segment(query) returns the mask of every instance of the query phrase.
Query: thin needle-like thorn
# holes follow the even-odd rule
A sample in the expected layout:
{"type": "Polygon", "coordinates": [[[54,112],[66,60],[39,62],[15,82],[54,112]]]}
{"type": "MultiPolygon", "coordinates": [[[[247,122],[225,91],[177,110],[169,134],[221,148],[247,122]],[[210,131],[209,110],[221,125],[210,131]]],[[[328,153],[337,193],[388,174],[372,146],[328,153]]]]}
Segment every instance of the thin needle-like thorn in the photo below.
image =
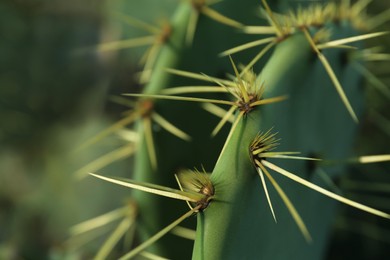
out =
{"type": "Polygon", "coordinates": [[[346,44],[364,40],[372,38],[381,36],[390,33],[388,32],[375,32],[377,33],[373,33],[355,36],[327,42],[328,43],[325,43],[317,45],[317,48],[320,49],[326,48],[333,47],[341,46],[346,44]]]}
{"type": "Polygon", "coordinates": [[[227,93],[228,91],[224,88],[217,86],[187,86],[183,87],[180,87],[168,88],[161,91],[161,94],[168,95],[186,94],[189,93],[227,93]]]}
{"type": "Polygon", "coordinates": [[[118,130],[116,134],[117,134],[118,138],[119,137],[125,141],[133,143],[137,143],[139,140],[139,135],[136,131],[123,129],[122,130],[118,130]]]}
{"type": "MultiPolygon", "coordinates": [[[[226,114],[228,111],[225,110],[218,106],[211,103],[204,103],[202,106],[205,110],[221,118],[223,118],[226,114]]],[[[229,117],[228,120],[230,123],[234,123],[234,119],[233,115],[229,117]]]]}
{"type": "Polygon", "coordinates": [[[306,157],[296,156],[292,156],[284,154],[278,154],[278,152],[264,152],[266,153],[262,153],[263,158],[264,157],[275,158],[287,159],[304,160],[310,160],[319,161],[322,159],[306,157]]]}
{"type": "MultiPolygon", "coordinates": [[[[276,217],[273,208],[272,203],[270,199],[270,198],[266,184],[264,177],[264,175],[261,169],[261,168],[256,167],[258,173],[260,177],[262,184],[266,197],[267,201],[269,206],[274,219],[275,223],[277,223],[276,217]]],[[[256,162],[257,163],[258,163],[257,159],[256,162]]]]}
{"type": "MultiPolygon", "coordinates": [[[[300,152],[266,152],[261,154],[261,157],[272,157],[281,155],[285,155],[300,154],[300,152]]],[[[263,151],[267,150],[269,148],[265,147],[268,148],[264,150],[263,148],[258,149],[251,152],[255,155],[258,154],[263,151]]]]}
{"type": "Polygon", "coordinates": [[[283,36],[283,32],[280,26],[276,20],[271,9],[268,4],[266,0],[262,0],[262,2],[267,13],[270,19],[271,24],[274,28],[277,35],[279,37],[283,36]]]}
{"type": "Polygon", "coordinates": [[[307,29],[306,28],[303,30],[306,37],[314,51],[318,54],[317,55],[324,67],[335,87],[339,95],[351,116],[356,123],[358,123],[358,119],[347,97],[346,96],[344,91],[333,70],[326,58],[318,49],[311,36],[307,29]]]}
{"type": "Polygon", "coordinates": [[[150,45],[155,41],[155,36],[147,36],[145,37],[137,38],[110,42],[104,43],[97,45],[94,49],[99,52],[109,51],[118,50],[129,48],[137,47],[141,46],[150,45]]]}
{"type": "Polygon", "coordinates": [[[71,227],[69,232],[71,236],[75,236],[103,226],[116,220],[124,216],[128,209],[127,207],[121,207],[123,208],[116,209],[114,210],[99,216],[80,223],[71,227]]]}
{"type": "Polygon", "coordinates": [[[352,12],[356,15],[360,14],[367,6],[371,1],[372,3],[372,0],[359,0],[361,1],[357,1],[352,7],[352,12]]]}
{"type": "Polygon", "coordinates": [[[337,49],[346,49],[355,50],[359,48],[353,46],[347,45],[322,45],[321,48],[321,50],[326,49],[332,49],[330,48],[337,49]]]}
{"type": "Polygon", "coordinates": [[[363,60],[368,61],[390,61],[390,54],[388,53],[371,53],[371,54],[363,56],[363,60]]]}
{"type": "Polygon", "coordinates": [[[264,154],[261,152],[263,152],[269,149],[268,147],[263,147],[258,149],[257,149],[253,151],[252,152],[253,155],[256,155],[261,153],[262,154],[261,156],[263,157],[267,157],[262,155],[264,154]]]}
{"type": "Polygon", "coordinates": [[[149,72],[151,72],[153,68],[158,55],[161,48],[161,44],[159,43],[154,43],[151,47],[146,60],[145,65],[142,72],[141,71],[140,81],[141,83],[145,83],[149,81],[151,73],[149,72]]]}
{"type": "Polygon", "coordinates": [[[136,229],[136,225],[132,225],[126,233],[125,233],[122,244],[123,246],[123,250],[126,251],[130,250],[132,247],[135,237],[136,229]]]}
{"type": "Polygon", "coordinates": [[[112,230],[110,226],[103,226],[102,228],[90,230],[89,232],[81,234],[82,235],[76,236],[70,237],[70,238],[63,242],[67,249],[68,250],[72,252],[81,248],[85,245],[103,235],[103,234],[107,233],[111,230],[112,230]]]}
{"type": "Polygon", "coordinates": [[[114,14],[113,15],[121,19],[121,20],[129,25],[130,25],[137,28],[142,29],[152,34],[156,34],[160,33],[160,28],[157,27],[150,24],[146,23],[142,21],[119,12],[114,11],[110,13],[114,14]]]}
{"type": "Polygon", "coordinates": [[[109,97],[109,99],[110,101],[115,103],[121,105],[131,108],[135,107],[136,106],[136,102],[133,102],[133,101],[123,97],[119,96],[113,96],[115,95],[109,97]]]}
{"type": "Polygon", "coordinates": [[[364,205],[351,200],[331,192],[320,187],[310,182],[303,179],[298,176],[287,171],[267,161],[263,160],[260,162],[265,166],[283,175],[288,178],[305,186],[311,189],[338,201],[348,205],[375,215],[385,218],[390,219],[390,214],[386,213],[364,205]]]}
{"type": "Polygon", "coordinates": [[[373,29],[378,27],[390,20],[390,9],[387,10],[373,17],[367,21],[367,23],[370,29],[373,29]]]}
{"type": "Polygon", "coordinates": [[[204,81],[213,82],[217,81],[224,85],[232,87],[235,87],[235,83],[230,81],[213,77],[208,76],[201,74],[185,71],[168,68],[167,67],[166,71],[172,74],[173,74],[184,77],[196,79],[204,81]]]}
{"type": "Polygon", "coordinates": [[[135,151],[134,145],[132,143],[131,145],[127,145],[114,150],[104,155],[89,163],[80,169],[75,172],[75,178],[77,179],[81,179],[87,176],[88,176],[88,172],[95,171],[97,171],[112,163],[121,159],[124,158],[131,156],[135,151]]]}
{"type": "Polygon", "coordinates": [[[241,72],[241,75],[244,75],[249,69],[253,67],[255,63],[269,51],[276,43],[275,41],[272,41],[261,50],[245,67],[241,72]]]}
{"type": "Polygon", "coordinates": [[[228,136],[225,142],[218,159],[216,165],[217,165],[224,152],[226,148],[228,143],[229,143],[232,136],[238,124],[242,117],[243,117],[244,113],[242,110],[238,115],[234,123],[233,124],[228,136]]]}
{"type": "Polygon", "coordinates": [[[135,256],[144,250],[155,242],[178,225],[187,218],[189,217],[201,207],[199,206],[193,209],[192,209],[182,216],[160,231],[140,245],[131,251],[120,258],[119,260],[126,260],[131,258],[135,256]]]}
{"type": "Polygon", "coordinates": [[[223,117],[216,127],[214,129],[212,132],[211,136],[215,137],[218,133],[229,119],[231,118],[234,112],[237,108],[234,106],[232,106],[223,117]]]}
{"type": "Polygon", "coordinates": [[[283,190],[272,176],[263,165],[264,160],[262,160],[258,165],[262,170],[270,181],[282,199],[286,206],[296,223],[301,232],[305,238],[307,242],[311,242],[312,238],[304,222],[296,209],[293,204],[283,190]]]}
{"type": "Polygon", "coordinates": [[[230,83],[225,85],[220,81],[220,80],[216,78],[210,77],[208,75],[202,74],[206,77],[211,81],[215,83],[224,89],[229,93],[236,97],[238,99],[240,99],[240,95],[236,94],[236,92],[231,89],[237,88],[236,87],[236,83],[232,81],[227,82],[230,83]],[[230,84],[234,84],[234,87],[230,86],[230,84]]]}
{"type": "Polygon", "coordinates": [[[372,84],[373,88],[374,87],[386,97],[389,99],[390,99],[390,88],[381,81],[379,80],[377,76],[376,76],[368,70],[363,66],[357,63],[354,63],[354,68],[358,71],[366,78],[368,82],[372,84]]]}
{"type": "Polygon", "coordinates": [[[249,105],[252,107],[273,103],[280,102],[285,100],[289,97],[285,96],[280,96],[276,97],[264,99],[259,100],[254,102],[249,105]]]}
{"type": "Polygon", "coordinates": [[[204,196],[198,193],[188,192],[174,189],[158,185],[142,182],[137,181],[129,179],[116,178],[112,178],[92,173],[89,173],[90,175],[103,180],[116,184],[126,187],[139,190],[150,193],[170,198],[187,201],[196,202],[204,197],[204,196]]]}
{"type": "Polygon", "coordinates": [[[194,241],[196,237],[196,231],[192,229],[187,228],[179,226],[173,228],[171,232],[173,234],[180,237],[190,240],[194,241]]]}
{"type": "MultiPolygon", "coordinates": [[[[177,174],[173,175],[175,176],[176,181],[178,184],[181,191],[184,191],[183,187],[179,179],[177,174]]],[[[190,209],[194,209],[193,208],[190,202],[188,201],[186,201],[186,202],[190,209]]]]}
{"type": "Polygon", "coordinates": [[[96,143],[115,131],[120,129],[132,123],[143,113],[143,109],[139,109],[130,114],[126,117],[118,121],[106,129],[97,134],[91,138],[89,139],[78,147],[77,150],[80,150],[85,148],[91,145],[96,143]]]}
{"type": "Polygon", "coordinates": [[[172,134],[178,137],[183,140],[188,141],[192,140],[191,139],[191,137],[187,134],[172,124],[157,113],[153,112],[155,113],[152,113],[152,119],[158,124],[166,130],[172,134]]]}
{"type": "Polygon", "coordinates": [[[238,28],[242,28],[243,26],[242,24],[232,19],[227,17],[212,9],[206,6],[203,6],[201,10],[202,13],[207,16],[211,18],[216,21],[226,25],[238,28]]]}
{"type": "Polygon", "coordinates": [[[332,160],[324,161],[325,164],[330,164],[349,163],[354,163],[361,164],[376,163],[390,161],[390,154],[383,154],[379,155],[375,155],[363,156],[353,158],[349,158],[344,160],[332,160]]]}
{"type": "Polygon", "coordinates": [[[186,35],[186,42],[187,46],[191,46],[194,38],[198,21],[199,15],[199,13],[196,9],[195,11],[191,12],[188,24],[186,35]]]}
{"type": "Polygon", "coordinates": [[[347,162],[352,163],[362,163],[360,164],[374,163],[390,161],[390,154],[384,154],[380,155],[376,155],[362,156],[355,158],[347,159],[347,162]]]}
{"type": "Polygon", "coordinates": [[[233,54],[250,48],[265,44],[271,42],[275,40],[275,37],[270,37],[268,38],[262,39],[254,41],[241,45],[235,47],[222,52],[218,55],[221,56],[221,57],[233,54]]]}
{"type": "Polygon", "coordinates": [[[339,95],[347,109],[349,113],[355,122],[358,123],[359,121],[343,89],[334,72],[327,60],[325,56],[321,53],[319,53],[318,56],[324,67],[331,79],[339,95]]]}
{"type": "Polygon", "coordinates": [[[248,103],[250,99],[249,100],[249,96],[246,90],[243,82],[235,64],[231,56],[229,56],[229,58],[235,73],[235,75],[238,81],[238,83],[237,85],[240,90],[242,96],[246,104],[247,103],[248,103]]]}
{"type": "Polygon", "coordinates": [[[134,219],[128,217],[123,220],[122,221],[105,242],[100,248],[94,259],[98,260],[102,260],[106,259],[109,254],[114,247],[125,233],[127,232],[130,227],[134,222],[134,219]]]}
{"type": "Polygon", "coordinates": [[[330,176],[330,175],[325,172],[322,168],[318,167],[313,173],[320,177],[327,186],[330,189],[334,192],[338,194],[342,194],[342,192],[340,188],[338,187],[337,186],[330,176]]]}
{"type": "Polygon", "coordinates": [[[122,94],[126,96],[139,97],[149,98],[156,99],[163,99],[170,100],[185,101],[196,102],[211,103],[229,105],[236,105],[235,103],[231,101],[222,100],[208,99],[202,98],[184,97],[178,96],[160,95],[156,95],[138,94],[122,94]]]}
{"type": "Polygon", "coordinates": [[[158,41],[156,39],[155,43],[154,41],[152,45],[151,43],[151,47],[148,48],[143,54],[139,60],[138,64],[139,63],[141,65],[145,65],[147,61],[149,54],[151,50],[151,48],[154,44],[155,46],[158,41]]]}
{"type": "Polygon", "coordinates": [[[151,165],[153,170],[156,170],[157,168],[157,158],[154,144],[152,127],[152,123],[150,118],[146,117],[144,117],[142,121],[145,135],[145,139],[148,152],[151,165]]]}
{"type": "Polygon", "coordinates": [[[242,80],[239,73],[238,74],[238,70],[231,56],[229,54],[229,59],[233,68],[233,69],[235,73],[235,77],[238,79],[239,83],[242,83],[242,80]]]}
{"type": "Polygon", "coordinates": [[[272,26],[246,26],[243,28],[243,32],[249,34],[259,34],[263,35],[268,34],[276,34],[276,31],[274,27],[272,26]]]}

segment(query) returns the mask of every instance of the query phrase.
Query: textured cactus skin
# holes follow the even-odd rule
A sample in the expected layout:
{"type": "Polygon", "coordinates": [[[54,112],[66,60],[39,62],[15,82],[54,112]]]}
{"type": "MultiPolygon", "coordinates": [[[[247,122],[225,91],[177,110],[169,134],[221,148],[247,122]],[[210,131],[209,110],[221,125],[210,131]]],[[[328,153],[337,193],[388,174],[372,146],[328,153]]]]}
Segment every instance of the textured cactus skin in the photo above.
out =
{"type": "MultiPolygon", "coordinates": [[[[198,104],[179,102],[161,101],[155,100],[155,109],[179,128],[191,134],[192,142],[186,142],[162,130],[153,132],[154,140],[157,151],[158,168],[155,172],[151,166],[145,141],[141,142],[135,157],[135,167],[133,173],[134,179],[156,183],[172,187],[177,186],[173,175],[181,169],[190,169],[203,167],[208,170],[212,170],[224,141],[228,127],[217,137],[211,138],[210,134],[213,127],[219,122],[217,118],[201,108],[198,104]]],[[[178,68],[193,71],[203,72],[210,75],[221,74],[230,70],[231,66],[226,59],[219,58],[217,54],[230,46],[248,38],[245,34],[241,39],[236,39],[230,42],[218,42],[222,38],[231,38],[236,37],[234,29],[212,22],[207,17],[201,17],[197,30],[197,35],[191,48],[185,45],[182,33],[186,26],[190,9],[188,3],[178,6],[172,21],[179,28],[174,33],[176,42],[174,49],[169,44],[162,49],[155,68],[155,73],[145,88],[144,93],[151,94],[168,87],[192,84],[188,80],[166,73],[165,68],[178,68]],[[197,43],[199,38],[209,39],[206,47],[204,43],[197,43]],[[219,34],[215,35],[216,30],[219,34]]],[[[145,238],[154,234],[187,208],[185,204],[136,191],[132,193],[137,202],[141,213],[138,221],[140,232],[145,238]]],[[[172,236],[163,239],[157,245],[154,251],[176,259],[186,259],[190,257],[193,242],[172,236]],[[169,247],[173,244],[178,245],[173,252],[169,247]]],[[[238,3],[229,3],[225,9],[231,9],[234,4],[237,8],[238,3]]],[[[143,127],[138,123],[138,132],[143,133],[143,127]]],[[[189,225],[195,229],[195,219],[189,225]]],[[[248,60],[248,53],[243,55],[248,60]]],[[[199,84],[195,79],[192,83],[199,84]]]]}
{"type": "MultiPolygon", "coordinates": [[[[159,168],[155,172],[151,167],[145,142],[141,142],[135,160],[134,179],[175,187],[173,175],[180,169],[204,166],[206,170],[212,171],[211,177],[216,189],[216,198],[205,211],[197,215],[196,237],[192,259],[285,259],[291,257],[295,259],[319,259],[323,256],[329,231],[336,211],[335,202],[282,177],[273,174],[299,211],[313,236],[312,245],[306,242],[278,195],[270,187],[270,195],[274,202],[278,223],[273,220],[258,176],[249,157],[249,145],[257,133],[273,127],[281,139],[280,150],[301,152],[303,156],[316,156],[329,159],[344,158],[350,154],[358,126],[350,117],[324,69],[302,33],[297,33],[277,45],[263,67],[260,61],[254,68],[266,86],[265,97],[288,95],[288,101],[255,109],[242,119],[218,164],[214,166],[227,135],[226,126],[219,136],[211,140],[210,132],[219,120],[202,110],[198,105],[172,101],[155,101],[155,109],[184,131],[189,133],[193,139],[189,144],[161,130],[153,132],[159,168]]],[[[180,85],[190,85],[197,81],[172,76],[161,69],[168,67],[220,76],[221,72],[233,72],[226,58],[217,58],[218,53],[245,41],[249,36],[235,33],[233,29],[217,24],[204,16],[200,18],[193,46],[184,46],[183,33],[190,9],[187,4],[180,5],[173,21],[180,25],[173,40],[178,44],[176,50],[166,46],[161,50],[152,79],[143,92],[152,95],[165,88],[180,85]]],[[[156,232],[186,209],[184,203],[174,202],[136,191],[133,195],[139,205],[140,216],[138,221],[141,237],[148,237],[156,232]]],[[[324,54],[330,62],[357,114],[361,114],[363,107],[363,92],[360,86],[360,76],[350,68],[349,63],[342,60],[344,50],[325,50],[324,54]]],[[[187,259],[191,254],[192,243],[169,235],[156,244],[152,251],[174,259],[187,259]]],[[[274,160],[278,165],[323,187],[329,188],[318,175],[319,168],[310,168],[307,162],[297,161],[274,160]]],[[[356,34],[348,24],[331,24],[335,39],[356,34]]],[[[229,16],[235,8],[242,10],[244,4],[249,6],[256,1],[235,2],[225,0],[220,11],[229,16]]],[[[345,167],[321,167],[329,176],[334,177],[344,173],[345,167]]],[[[242,62],[251,56],[250,52],[234,55],[235,61],[242,62]]],[[[143,128],[138,121],[137,129],[142,134],[143,128]]],[[[239,20],[240,16],[236,14],[234,18],[239,20]]]]}
{"type": "MultiPolygon", "coordinates": [[[[315,154],[325,158],[338,157],[344,158],[349,154],[357,127],[343,108],[332,86],[319,63],[311,67],[311,63],[318,63],[302,35],[297,35],[279,45],[263,70],[261,76],[267,86],[266,95],[275,96],[288,93],[289,99],[285,102],[262,107],[261,111],[251,112],[236,131],[237,135],[232,138],[231,144],[219,163],[214,169],[212,177],[216,186],[217,195],[221,194],[222,202],[217,201],[198,217],[198,236],[195,244],[194,259],[252,259],[285,259],[291,257],[299,259],[319,259],[325,250],[326,240],[335,212],[335,202],[324,197],[282,177],[278,181],[301,213],[311,232],[315,234],[313,244],[308,244],[295,226],[294,222],[280,200],[276,208],[278,221],[276,225],[269,211],[258,176],[254,170],[248,154],[248,141],[259,131],[274,127],[281,135],[281,149],[299,151],[304,155],[315,154]],[[341,134],[338,130],[341,124],[345,128],[341,134]],[[335,115],[329,111],[343,111],[335,115]],[[277,249],[280,245],[284,245],[282,250],[277,249]]],[[[309,172],[306,162],[288,161],[278,160],[279,165],[320,185],[326,187],[326,183],[316,174],[316,170],[309,172]]],[[[355,105],[360,102],[363,94],[358,87],[359,75],[349,75],[346,67],[347,81],[342,81],[355,105]]],[[[325,169],[331,176],[342,174],[343,167],[325,169]]],[[[271,197],[278,200],[278,194],[271,192],[271,197]]],[[[331,60],[337,60],[338,53],[334,53],[331,60]]]]}

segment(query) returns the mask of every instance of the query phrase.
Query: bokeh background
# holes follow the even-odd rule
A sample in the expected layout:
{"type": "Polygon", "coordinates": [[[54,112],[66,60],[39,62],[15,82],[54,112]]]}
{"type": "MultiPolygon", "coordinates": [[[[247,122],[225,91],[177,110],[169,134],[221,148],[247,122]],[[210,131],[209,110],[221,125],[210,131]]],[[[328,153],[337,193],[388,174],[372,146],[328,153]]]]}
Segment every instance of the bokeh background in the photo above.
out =
{"type": "MultiPolygon", "coordinates": [[[[168,17],[177,3],[173,0],[149,0],[145,1],[125,0],[64,1],[56,0],[1,0],[0,5],[0,259],[90,259],[105,237],[79,247],[69,245],[69,228],[79,222],[106,212],[122,205],[128,191],[111,186],[97,187],[86,178],[80,180],[74,179],[74,173],[90,161],[118,146],[123,141],[113,138],[109,139],[81,152],[76,148],[86,139],[117,120],[125,108],[110,101],[110,97],[139,89],[135,75],[140,68],[138,62],[145,48],[98,53],[87,49],[99,42],[140,36],[143,32],[121,22],[111,11],[131,10],[140,19],[150,22],[168,17]]],[[[390,254],[390,222],[365,214],[359,214],[345,207],[340,207],[340,213],[335,222],[325,259],[386,259],[390,254]]],[[[337,181],[345,194],[351,198],[390,212],[390,164],[362,165],[351,166],[348,173],[337,181]]],[[[369,106],[361,123],[360,133],[355,145],[356,154],[371,154],[390,153],[390,98],[364,82],[369,106]]],[[[386,86],[390,86],[390,62],[373,62],[367,66],[386,86]]],[[[132,160],[124,159],[104,168],[99,173],[128,176],[132,160]]],[[[376,14],[390,8],[390,1],[374,0],[369,6],[369,12],[376,14]]],[[[383,52],[390,52],[390,37],[386,36],[371,43],[384,46],[383,52]]],[[[379,29],[388,30],[390,23],[386,23],[379,29]]]]}

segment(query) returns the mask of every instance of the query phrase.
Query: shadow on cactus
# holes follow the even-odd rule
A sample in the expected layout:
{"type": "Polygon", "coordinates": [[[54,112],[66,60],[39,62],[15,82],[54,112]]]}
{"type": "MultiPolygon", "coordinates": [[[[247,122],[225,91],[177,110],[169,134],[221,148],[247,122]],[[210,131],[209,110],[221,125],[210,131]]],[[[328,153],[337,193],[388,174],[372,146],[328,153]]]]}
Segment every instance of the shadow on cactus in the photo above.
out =
{"type": "MultiPolygon", "coordinates": [[[[126,117],[92,139],[91,144],[135,122],[138,134],[134,180],[92,175],[101,179],[138,190],[186,201],[191,210],[158,232],[139,237],[140,244],[122,256],[122,260],[141,254],[152,254],[165,256],[165,252],[153,249],[144,251],[185,219],[196,213],[197,221],[195,240],[192,255],[193,259],[253,259],[273,257],[277,259],[289,257],[313,259],[320,258],[324,249],[327,235],[335,210],[329,199],[325,201],[322,195],[377,216],[389,219],[389,214],[346,198],[335,190],[332,179],[346,171],[345,165],[350,162],[369,163],[390,160],[390,155],[375,155],[343,160],[350,155],[355,131],[359,127],[358,118],[363,106],[358,101],[362,96],[357,87],[347,83],[358,81],[359,75],[355,70],[351,76],[352,58],[344,63],[338,59],[338,53],[345,52],[359,58],[356,42],[381,36],[386,32],[359,34],[359,30],[372,29],[378,18],[371,18],[371,25],[366,26],[365,8],[369,1],[358,1],[351,5],[347,0],[338,4],[310,5],[284,15],[273,12],[265,0],[263,0],[263,12],[269,25],[253,26],[244,26],[209,8],[206,1],[191,1],[178,6],[185,11],[171,28],[181,28],[179,38],[181,48],[191,52],[192,46],[199,15],[206,15],[217,21],[241,29],[243,33],[259,35],[260,39],[224,51],[220,55],[238,55],[244,50],[266,44],[264,48],[244,66],[237,66],[230,57],[234,73],[223,78],[179,69],[180,52],[169,51],[170,57],[162,55],[178,31],[174,29],[159,51],[161,55],[153,54],[149,64],[144,71],[152,71],[142,94],[127,93],[123,96],[141,98],[136,102],[129,101],[136,106],[126,117]],[[179,162],[170,173],[162,165],[170,158],[160,159],[157,149],[163,149],[163,153],[168,153],[173,148],[164,142],[153,126],[153,122],[173,135],[188,142],[182,152],[187,152],[195,142],[202,142],[202,150],[216,150],[219,155],[211,174],[190,171],[176,175],[180,190],[172,189],[160,184],[168,181],[182,166],[179,162]],[[187,104],[178,106],[170,113],[178,116],[173,123],[164,118],[163,107],[170,101],[198,103],[206,104],[208,110],[220,117],[218,122],[207,122],[195,111],[177,115],[187,104]],[[280,145],[273,130],[260,133],[271,126],[281,131],[280,147],[293,147],[298,144],[297,150],[306,155],[312,152],[325,160],[298,155],[294,152],[284,152],[272,151],[280,145]],[[179,129],[176,123],[184,125],[191,119],[200,127],[213,127],[209,134],[198,139],[192,137],[198,133],[179,129]],[[208,146],[210,136],[215,137],[229,121],[232,125],[224,142],[222,149],[208,146]],[[325,179],[316,179],[302,166],[303,160],[309,160],[324,169],[325,179]],[[291,185],[279,176],[273,176],[271,170],[317,192],[312,196],[303,196],[298,185],[291,185]],[[177,85],[171,84],[177,79],[206,81],[208,85],[187,84],[177,85]],[[260,73],[253,72],[260,59],[274,49],[260,73]],[[271,249],[285,242],[290,245],[284,252],[275,252],[271,249]],[[330,213],[322,218],[315,216],[315,211],[322,209],[330,213]],[[295,163],[285,164],[284,160],[277,164],[272,162],[277,159],[296,159],[295,163]],[[296,109],[302,101],[313,105],[308,109],[296,109]],[[336,92],[332,89],[322,86],[331,84],[336,88],[336,92]],[[307,112],[313,112],[315,118],[307,118],[307,112]],[[326,131],[331,128],[341,127],[339,131],[326,131]],[[338,158],[340,167],[332,168],[338,158]],[[297,133],[296,129],[304,129],[296,136],[290,133],[297,133]],[[273,190],[267,189],[267,182],[271,183],[273,190]],[[278,193],[282,203],[274,196],[274,192],[278,193]],[[308,232],[314,228],[313,235],[308,232]],[[338,98],[343,102],[333,101],[338,98]],[[332,153],[335,149],[341,152],[332,153]]],[[[157,212],[163,212],[165,204],[150,197],[141,203],[142,194],[136,193],[135,208],[158,204],[147,218],[161,224],[157,212]]],[[[105,256],[129,227],[131,221],[127,220],[124,226],[104,249],[105,256]]]]}

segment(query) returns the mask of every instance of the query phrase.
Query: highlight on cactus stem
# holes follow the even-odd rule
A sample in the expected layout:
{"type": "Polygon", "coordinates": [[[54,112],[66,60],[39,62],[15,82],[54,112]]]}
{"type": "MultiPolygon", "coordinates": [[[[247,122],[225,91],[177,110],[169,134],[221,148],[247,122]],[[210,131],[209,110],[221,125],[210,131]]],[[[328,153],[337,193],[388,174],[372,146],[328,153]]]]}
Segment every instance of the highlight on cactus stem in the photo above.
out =
{"type": "MultiPolygon", "coordinates": [[[[90,175],[108,182],[150,193],[170,198],[186,201],[190,208],[189,211],[148,239],[121,257],[122,260],[131,258],[143,252],[148,247],[179,225],[183,221],[194,214],[199,213],[207,209],[210,203],[215,198],[215,192],[214,187],[207,173],[196,171],[184,171],[175,176],[181,190],[178,190],[162,186],[123,178],[117,178],[107,177],[92,173],[90,175]]],[[[110,238],[109,238],[96,257],[98,259],[104,259],[104,258],[129,228],[131,223],[135,222],[135,215],[132,215],[131,222],[127,221],[125,226],[119,225],[110,238]]],[[[94,219],[88,224],[83,223],[75,228],[78,230],[81,229],[85,226],[93,226],[97,222],[102,222],[100,218],[99,220],[94,219]]]]}
{"type": "Polygon", "coordinates": [[[274,34],[274,36],[258,40],[241,45],[225,51],[221,53],[222,56],[229,55],[254,47],[267,44],[248,64],[243,73],[250,68],[274,46],[294,34],[303,32],[307,40],[318,57],[326,72],[329,76],[341,99],[354,121],[358,122],[358,119],[333,69],[325,55],[322,52],[323,49],[332,48],[343,48],[354,49],[354,47],[347,44],[381,36],[388,32],[380,32],[365,34],[333,40],[329,40],[332,36],[332,31],[328,24],[346,20],[350,21],[353,26],[358,30],[362,30],[366,29],[365,23],[366,17],[364,11],[365,7],[370,1],[361,0],[352,5],[347,0],[338,5],[334,3],[320,4],[315,4],[305,9],[303,8],[298,9],[296,13],[291,12],[287,15],[277,14],[272,11],[268,5],[266,0],[262,0],[269,26],[246,26],[243,31],[251,34],[270,35],[274,34]]]}
{"type": "MultiPolygon", "coordinates": [[[[310,160],[320,160],[320,159],[296,156],[297,152],[276,152],[272,151],[278,146],[279,139],[275,139],[276,133],[272,133],[272,128],[266,132],[258,134],[251,144],[249,149],[252,161],[260,177],[263,188],[272,214],[276,222],[276,218],[266,184],[265,175],[282,199],[307,241],[311,241],[311,237],[307,228],[299,214],[285,193],[275,180],[267,169],[268,168],[298,183],[333,199],[353,207],[367,212],[371,214],[385,218],[390,219],[390,214],[380,211],[357,202],[353,201],[335,193],[331,192],[300,177],[270,162],[269,159],[287,159],[310,160]]],[[[351,160],[365,163],[370,163],[390,160],[390,155],[376,155],[374,156],[364,156],[351,160]]]]}

